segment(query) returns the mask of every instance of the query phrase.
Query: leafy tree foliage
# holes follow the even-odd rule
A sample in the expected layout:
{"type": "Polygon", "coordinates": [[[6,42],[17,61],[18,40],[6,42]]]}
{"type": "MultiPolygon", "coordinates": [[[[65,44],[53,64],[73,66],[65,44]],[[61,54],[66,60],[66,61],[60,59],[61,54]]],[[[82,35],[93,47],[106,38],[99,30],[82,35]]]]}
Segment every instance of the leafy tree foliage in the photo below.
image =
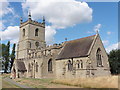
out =
{"type": "Polygon", "coordinates": [[[11,62],[10,69],[10,71],[12,67],[14,62],[15,56],[15,48],[16,44],[13,44],[12,52],[10,56],[11,59],[10,64],[11,62]]]}
{"type": "Polygon", "coordinates": [[[4,68],[4,73],[7,73],[8,68],[9,64],[9,60],[10,52],[9,54],[10,48],[10,42],[9,40],[7,44],[3,49],[4,51],[3,56],[4,62],[5,60],[4,64],[5,70],[4,68]]]}
{"type": "Polygon", "coordinates": [[[10,41],[8,41],[7,45],[4,44],[0,44],[0,45],[2,48],[1,52],[0,53],[2,56],[1,55],[2,64],[2,68],[4,71],[4,73],[7,73],[9,69],[11,70],[15,57],[15,46],[17,45],[13,44],[13,48],[11,54],[10,53],[10,41]]]}
{"type": "Polygon", "coordinates": [[[120,74],[120,49],[116,50],[112,50],[109,54],[108,56],[109,56],[110,69],[112,74],[120,74]]]}

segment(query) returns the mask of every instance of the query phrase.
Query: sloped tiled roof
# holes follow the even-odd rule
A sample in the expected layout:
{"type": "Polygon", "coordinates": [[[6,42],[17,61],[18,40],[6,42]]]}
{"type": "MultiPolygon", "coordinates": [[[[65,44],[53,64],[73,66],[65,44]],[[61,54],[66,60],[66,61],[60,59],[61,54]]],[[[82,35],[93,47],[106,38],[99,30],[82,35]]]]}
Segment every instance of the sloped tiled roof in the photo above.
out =
{"type": "Polygon", "coordinates": [[[63,48],[59,54],[56,59],[58,60],[61,59],[65,59],[77,57],[82,57],[87,56],[87,54],[89,50],[96,35],[91,36],[87,37],[86,37],[74,40],[68,41],[67,41],[63,47],[63,48]]]}
{"type": "Polygon", "coordinates": [[[17,60],[17,64],[19,72],[20,71],[26,71],[26,68],[24,62],[22,61],[17,60]]]}

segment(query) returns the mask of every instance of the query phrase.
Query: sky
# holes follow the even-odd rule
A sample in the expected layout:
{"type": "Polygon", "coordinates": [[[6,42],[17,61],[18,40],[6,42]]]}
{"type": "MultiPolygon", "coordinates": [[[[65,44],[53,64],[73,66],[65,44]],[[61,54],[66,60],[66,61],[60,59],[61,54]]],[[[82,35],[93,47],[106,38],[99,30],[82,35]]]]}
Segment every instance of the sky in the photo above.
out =
{"type": "Polygon", "coordinates": [[[108,53],[113,49],[117,49],[119,44],[118,39],[118,3],[116,2],[82,2],[74,0],[39,0],[39,2],[33,1],[35,2],[31,2],[31,0],[27,0],[24,2],[8,2],[7,0],[3,0],[7,2],[1,3],[2,5],[0,12],[0,17],[2,17],[0,20],[0,32],[2,40],[3,41],[1,42],[6,44],[9,39],[11,43],[11,44],[16,43],[18,42],[19,36],[19,31],[20,17],[22,17],[24,22],[25,21],[26,21],[28,17],[28,11],[30,11],[32,16],[32,19],[40,22],[42,21],[42,17],[44,16],[46,21],[45,36],[47,44],[61,43],[65,41],[65,38],[67,38],[67,41],[89,36],[96,34],[96,31],[99,31],[100,36],[105,48],[108,53]]]}

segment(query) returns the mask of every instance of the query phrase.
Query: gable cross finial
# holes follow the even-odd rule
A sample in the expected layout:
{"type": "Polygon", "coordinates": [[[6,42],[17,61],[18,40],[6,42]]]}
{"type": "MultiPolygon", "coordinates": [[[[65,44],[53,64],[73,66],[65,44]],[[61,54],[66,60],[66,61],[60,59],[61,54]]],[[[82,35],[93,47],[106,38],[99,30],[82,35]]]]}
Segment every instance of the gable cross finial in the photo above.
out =
{"type": "Polygon", "coordinates": [[[99,34],[99,30],[96,30],[96,34],[99,34]]]}
{"type": "Polygon", "coordinates": [[[45,17],[43,15],[43,22],[45,25],[45,17]]]}

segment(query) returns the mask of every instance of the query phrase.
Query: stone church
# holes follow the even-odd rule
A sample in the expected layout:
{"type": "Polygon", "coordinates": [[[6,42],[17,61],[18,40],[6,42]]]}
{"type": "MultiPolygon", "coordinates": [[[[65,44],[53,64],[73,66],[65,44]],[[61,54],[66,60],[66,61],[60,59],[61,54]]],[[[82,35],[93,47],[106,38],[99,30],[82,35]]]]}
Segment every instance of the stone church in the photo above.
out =
{"type": "Polygon", "coordinates": [[[16,56],[16,60],[15,58],[11,73],[11,77],[14,78],[20,78],[24,77],[29,78],[72,78],[87,77],[106,76],[110,75],[110,70],[109,66],[108,57],[100,37],[99,33],[98,33],[95,35],[90,36],[74,40],[68,41],[66,41],[60,44],[54,44],[50,46],[47,46],[45,40],[45,21],[44,17],[42,22],[38,22],[31,19],[31,15],[29,13],[28,18],[28,20],[24,22],[23,21],[21,17],[20,24],[20,28],[19,41],[17,47],[16,56]]]}

